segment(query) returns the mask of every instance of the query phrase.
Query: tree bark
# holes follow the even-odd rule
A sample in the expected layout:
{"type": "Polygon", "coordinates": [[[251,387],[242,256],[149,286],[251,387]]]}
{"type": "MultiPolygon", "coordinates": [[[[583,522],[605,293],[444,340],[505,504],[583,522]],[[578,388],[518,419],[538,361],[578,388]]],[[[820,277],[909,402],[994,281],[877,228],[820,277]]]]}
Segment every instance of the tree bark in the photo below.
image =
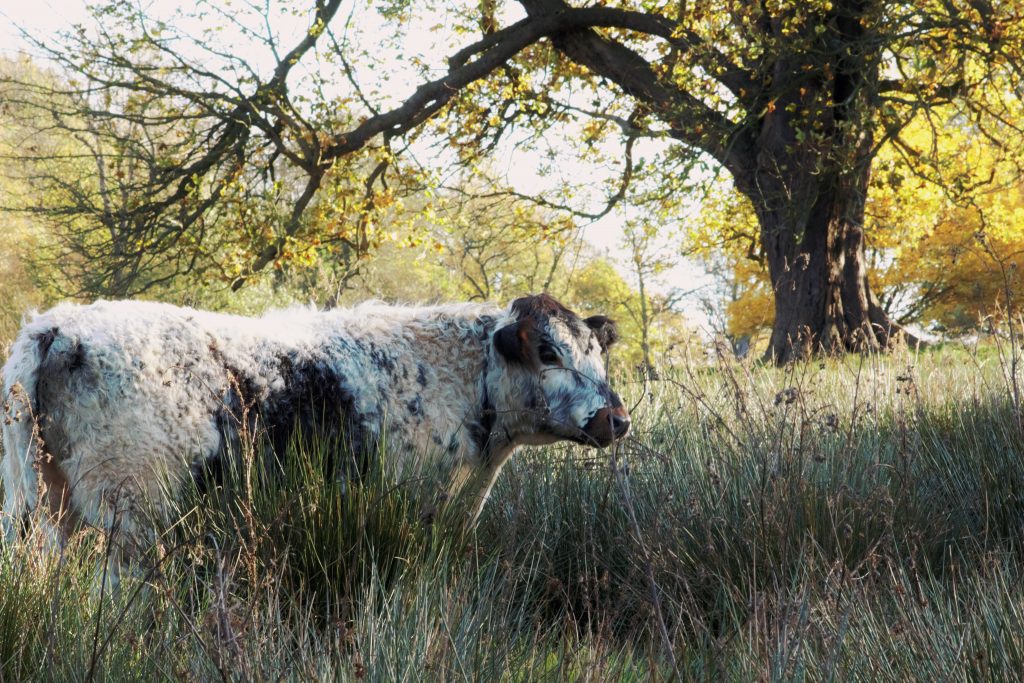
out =
{"type": "Polygon", "coordinates": [[[775,319],[765,359],[780,364],[822,353],[862,352],[888,349],[902,336],[900,329],[882,309],[868,282],[863,224],[869,165],[865,163],[845,175],[834,173],[796,181],[793,185],[813,182],[814,192],[806,212],[771,210],[772,202],[757,204],[765,253],[775,296],[775,319]]]}
{"type": "MultiPolygon", "coordinates": [[[[880,57],[864,47],[872,41],[862,20],[869,3],[864,0],[847,0],[835,3],[820,50],[819,68],[807,69],[807,57],[798,53],[781,56],[773,63],[771,81],[789,86],[779,88],[761,116],[749,172],[733,173],[738,188],[751,200],[760,221],[762,243],[774,292],[775,318],[765,359],[780,364],[817,354],[885,350],[906,336],[882,309],[868,282],[865,252],[864,217],[871,166],[875,150],[871,112],[878,83],[880,57]]],[[[777,20],[765,29],[779,31],[777,20]]]]}

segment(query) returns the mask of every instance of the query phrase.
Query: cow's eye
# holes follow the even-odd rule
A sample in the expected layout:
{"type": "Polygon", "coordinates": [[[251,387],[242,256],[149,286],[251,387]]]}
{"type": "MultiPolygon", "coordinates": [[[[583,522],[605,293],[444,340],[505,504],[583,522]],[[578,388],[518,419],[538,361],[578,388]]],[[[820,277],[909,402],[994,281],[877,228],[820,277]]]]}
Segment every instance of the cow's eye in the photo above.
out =
{"type": "Polygon", "coordinates": [[[540,361],[545,364],[559,366],[561,365],[561,360],[554,350],[554,349],[547,345],[543,345],[538,350],[538,356],[540,361]]]}

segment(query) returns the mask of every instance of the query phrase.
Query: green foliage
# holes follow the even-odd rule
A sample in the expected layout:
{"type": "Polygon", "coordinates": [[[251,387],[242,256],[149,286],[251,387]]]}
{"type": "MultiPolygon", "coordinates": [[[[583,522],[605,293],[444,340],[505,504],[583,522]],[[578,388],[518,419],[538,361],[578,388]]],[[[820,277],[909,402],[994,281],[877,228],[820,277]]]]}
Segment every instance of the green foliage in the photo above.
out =
{"type": "MultiPolygon", "coordinates": [[[[670,347],[694,344],[695,335],[669,296],[640,291],[628,282],[619,269],[635,271],[634,264],[616,264],[585,243],[582,233],[560,217],[514,197],[466,198],[467,187],[455,192],[438,192],[427,201],[410,201],[403,213],[396,213],[396,222],[383,225],[389,237],[352,268],[332,260],[329,254],[320,254],[313,268],[286,266],[274,279],[252,281],[257,288],[273,283],[281,299],[287,293],[322,304],[348,304],[372,298],[395,302],[461,300],[492,301],[504,304],[524,294],[546,291],[583,314],[607,314],[619,323],[621,343],[612,358],[619,367],[636,367],[643,361],[642,299],[647,298],[649,342],[657,361],[670,347]]],[[[643,267],[649,285],[661,269],[643,267]]]]}
{"type": "Polygon", "coordinates": [[[879,153],[872,184],[868,215],[878,256],[874,268],[884,296],[909,319],[932,322],[944,329],[959,331],[974,329],[985,319],[1001,320],[1024,311],[1024,281],[1019,270],[1024,261],[1024,216],[1020,159],[994,142],[982,131],[962,125],[954,111],[940,110],[919,118],[879,153]],[[936,134],[935,125],[942,125],[942,134],[936,134]]]}
{"type": "MultiPolygon", "coordinates": [[[[757,290],[752,303],[732,301],[730,333],[739,337],[767,321],[764,303],[788,285],[847,302],[842,324],[820,319],[833,304],[809,304],[792,322],[831,348],[855,349],[854,330],[881,348],[892,338],[861,269],[841,284],[795,280],[823,278],[838,257],[810,247],[833,240],[843,244],[848,265],[861,262],[866,225],[870,249],[894,237],[863,221],[863,187],[882,146],[888,179],[940,174],[958,203],[925,238],[923,260],[891,247],[876,264],[890,291],[912,270],[911,308],[935,292],[955,290],[960,302],[938,316],[959,326],[998,285],[992,277],[972,288],[940,281],[963,247],[948,225],[971,219],[1008,270],[1016,258],[1018,231],[995,220],[1012,202],[988,201],[981,185],[1012,186],[1009,170],[1020,150],[1018,76],[1024,50],[1019,3],[775,2],[725,7],[629,1],[574,8],[554,0],[424,3],[392,2],[373,11],[346,11],[334,0],[303,8],[274,2],[227,10],[211,2],[170,13],[108,1],[92,7],[95,24],[36,44],[60,73],[18,72],[6,80],[20,125],[40,142],[38,152],[23,158],[30,178],[19,205],[47,223],[36,252],[64,275],[54,281],[65,294],[224,299],[215,289],[331,282],[326,300],[337,301],[372,256],[396,242],[445,253],[460,264],[457,287],[441,280],[433,262],[411,274],[416,291],[496,299],[515,289],[570,291],[557,272],[575,219],[602,217],[619,205],[630,207],[624,231],[667,238],[692,209],[693,190],[723,169],[757,210],[759,257],[773,261],[774,286],[760,286],[753,265],[744,262],[732,281],[757,290]],[[933,155],[951,135],[983,140],[1001,155],[1000,164],[957,163],[957,145],[933,155]],[[493,167],[521,172],[522,151],[529,154],[533,179],[514,189],[493,167]],[[476,206],[457,206],[441,187],[475,198],[476,206]],[[522,209],[521,193],[527,193],[545,212],[522,209]],[[496,206],[508,220],[477,219],[496,206]],[[913,141],[924,119],[933,139],[913,141]],[[979,183],[979,176],[997,164],[1000,177],[979,183]],[[817,261],[801,271],[790,266],[804,258],[817,261]],[[977,218],[968,207],[988,202],[977,218]]],[[[646,293],[642,280],[660,269],[650,250],[637,260],[639,306],[619,302],[639,323],[643,361],[651,364],[652,312],[673,307],[646,293]]],[[[966,258],[961,279],[985,279],[981,260],[966,258]]],[[[778,329],[773,345],[782,347],[802,331],[778,329]]]]}
{"type": "MultiPolygon", "coordinates": [[[[148,298],[243,313],[257,313],[271,306],[289,305],[297,299],[333,306],[375,297],[392,301],[475,300],[508,301],[529,292],[549,291],[585,311],[611,313],[624,327],[623,363],[639,364],[638,297],[611,265],[585,247],[580,234],[564,214],[544,210],[504,191],[488,198],[480,183],[408,197],[403,196],[403,181],[417,186],[427,180],[392,161],[389,190],[368,192],[361,182],[369,164],[385,156],[379,149],[331,169],[298,230],[285,241],[271,266],[262,274],[247,273],[247,266],[276,235],[274,226],[282,223],[282,193],[288,192],[286,179],[257,183],[236,176],[220,188],[218,210],[205,219],[206,237],[188,254],[189,266],[179,273],[169,262],[159,266],[161,248],[154,244],[136,244],[141,262],[123,272],[109,259],[109,250],[121,251],[117,241],[138,237],[113,227],[91,229],[86,214],[120,220],[122,200],[131,202],[129,186],[140,171],[122,154],[110,152],[111,132],[58,127],[36,137],[39,147],[28,157],[16,145],[31,131],[33,109],[25,102],[7,112],[3,149],[6,160],[7,213],[13,229],[0,257],[8,293],[0,314],[0,338],[12,339],[25,310],[33,305],[44,307],[67,295],[88,299],[144,291],[148,298]],[[235,293],[228,287],[243,275],[248,286],[235,293]]],[[[5,64],[4,69],[16,78],[18,96],[33,82],[52,85],[54,75],[34,70],[31,64],[5,64]]],[[[672,342],[657,341],[659,351],[672,342]]]]}

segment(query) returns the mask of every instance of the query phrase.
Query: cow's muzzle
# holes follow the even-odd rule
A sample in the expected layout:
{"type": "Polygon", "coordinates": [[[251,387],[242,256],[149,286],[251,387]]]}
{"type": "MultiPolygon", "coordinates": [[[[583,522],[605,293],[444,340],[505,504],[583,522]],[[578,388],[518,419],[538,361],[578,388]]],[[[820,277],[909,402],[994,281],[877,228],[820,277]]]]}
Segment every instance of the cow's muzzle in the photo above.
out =
{"type": "Polygon", "coordinates": [[[616,440],[626,436],[630,428],[631,422],[627,411],[621,404],[614,407],[606,407],[599,410],[588,422],[583,430],[589,440],[598,447],[604,447],[616,440]]]}

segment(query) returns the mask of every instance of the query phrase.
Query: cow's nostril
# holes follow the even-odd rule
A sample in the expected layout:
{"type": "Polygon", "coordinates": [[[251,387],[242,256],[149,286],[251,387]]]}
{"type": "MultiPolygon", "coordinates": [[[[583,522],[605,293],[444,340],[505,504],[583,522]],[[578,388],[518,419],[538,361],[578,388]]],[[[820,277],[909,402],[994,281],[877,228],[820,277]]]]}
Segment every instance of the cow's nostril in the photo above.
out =
{"type": "Polygon", "coordinates": [[[612,414],[612,427],[616,438],[620,438],[626,435],[629,430],[631,422],[630,418],[612,414]]]}

